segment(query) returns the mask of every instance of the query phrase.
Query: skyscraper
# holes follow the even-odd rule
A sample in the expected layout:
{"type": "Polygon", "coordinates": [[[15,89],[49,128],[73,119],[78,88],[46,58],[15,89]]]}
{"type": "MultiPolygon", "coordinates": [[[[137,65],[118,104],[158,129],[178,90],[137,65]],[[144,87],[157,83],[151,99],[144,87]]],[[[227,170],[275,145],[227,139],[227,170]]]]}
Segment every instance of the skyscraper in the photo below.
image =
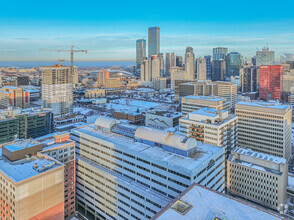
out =
{"type": "Polygon", "coordinates": [[[158,27],[150,27],[148,30],[148,57],[151,57],[151,55],[158,55],[156,54],[160,53],[160,28],[158,27]]]}
{"type": "Polygon", "coordinates": [[[209,54],[208,56],[204,56],[204,58],[206,61],[206,69],[207,79],[211,79],[212,75],[212,68],[211,57],[209,54]]]}
{"type": "Polygon", "coordinates": [[[150,77],[149,76],[149,72],[148,67],[149,69],[148,59],[146,58],[144,58],[140,67],[141,68],[140,73],[140,77],[141,81],[151,81],[150,77]]]}
{"type": "Polygon", "coordinates": [[[166,76],[170,76],[171,74],[171,68],[175,66],[176,66],[176,53],[166,53],[166,76]]]}
{"type": "Polygon", "coordinates": [[[219,59],[225,60],[226,58],[226,56],[228,52],[228,48],[218,47],[217,48],[213,48],[213,60],[221,60],[219,59]]]}
{"type": "Polygon", "coordinates": [[[281,99],[281,95],[283,90],[283,84],[284,66],[280,65],[262,65],[261,67],[260,65],[259,76],[259,98],[262,99],[266,100],[277,99],[281,99]]]}
{"type": "Polygon", "coordinates": [[[149,58],[148,63],[148,74],[149,74],[148,78],[149,80],[147,81],[154,81],[152,80],[161,76],[161,59],[160,57],[156,55],[153,55],[149,58]]]}
{"type": "Polygon", "coordinates": [[[54,115],[60,115],[71,114],[73,111],[73,77],[71,73],[71,66],[62,66],[61,64],[57,64],[52,66],[46,66],[40,67],[42,74],[42,94],[43,104],[45,108],[51,108],[54,115]]]}
{"type": "Polygon", "coordinates": [[[176,56],[176,66],[178,67],[182,67],[183,66],[182,61],[182,56],[176,56]]]}
{"type": "Polygon", "coordinates": [[[240,68],[241,68],[243,63],[243,59],[240,53],[236,52],[232,52],[228,54],[227,53],[226,60],[226,75],[227,77],[234,76],[239,76],[240,68]]]}
{"type": "Polygon", "coordinates": [[[136,63],[137,73],[138,71],[139,70],[141,65],[144,58],[145,56],[146,58],[146,40],[142,39],[138,39],[136,42],[136,63]]]}
{"type": "Polygon", "coordinates": [[[268,47],[265,47],[261,50],[263,51],[257,51],[256,54],[256,64],[257,66],[266,65],[273,65],[274,63],[274,57],[275,55],[274,51],[270,51],[268,47]]]}
{"type": "Polygon", "coordinates": [[[218,60],[213,60],[212,65],[212,81],[224,80],[224,76],[226,72],[226,64],[225,60],[221,60],[222,59],[218,60]]]}
{"type": "Polygon", "coordinates": [[[207,72],[206,68],[207,68],[206,64],[206,60],[204,58],[200,58],[196,60],[197,66],[197,79],[200,80],[206,80],[207,72]]]}
{"type": "Polygon", "coordinates": [[[241,92],[244,93],[256,92],[257,90],[257,70],[256,66],[244,66],[244,67],[240,69],[240,80],[241,92]]]}
{"type": "Polygon", "coordinates": [[[189,79],[194,80],[195,78],[195,56],[193,52],[193,48],[192,47],[188,47],[186,48],[185,59],[185,68],[188,78],[186,79],[189,79]]]}

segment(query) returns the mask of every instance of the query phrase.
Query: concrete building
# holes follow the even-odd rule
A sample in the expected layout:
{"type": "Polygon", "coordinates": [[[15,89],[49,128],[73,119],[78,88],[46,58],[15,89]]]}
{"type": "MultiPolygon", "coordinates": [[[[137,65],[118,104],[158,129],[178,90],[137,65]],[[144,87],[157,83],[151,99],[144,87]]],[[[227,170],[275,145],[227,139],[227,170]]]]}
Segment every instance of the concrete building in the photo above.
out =
{"type": "Polygon", "coordinates": [[[237,199],[234,197],[227,195],[197,184],[198,183],[194,183],[189,187],[176,198],[173,200],[166,206],[157,213],[151,220],[185,220],[189,219],[193,220],[214,219],[214,220],[225,219],[252,220],[256,219],[279,220],[285,219],[283,217],[264,209],[264,210],[248,203],[237,199]]]}
{"type": "Polygon", "coordinates": [[[225,98],[230,104],[230,108],[231,110],[235,108],[235,105],[237,101],[237,85],[232,82],[220,81],[215,81],[217,82],[213,82],[217,85],[216,88],[216,94],[217,96],[225,98]]]}
{"type": "Polygon", "coordinates": [[[260,102],[256,101],[248,102],[242,101],[237,103],[235,109],[235,113],[238,117],[239,131],[238,142],[239,140],[239,146],[245,148],[249,148],[255,151],[262,153],[286,158],[287,160],[291,157],[292,153],[291,134],[291,126],[292,110],[289,105],[284,105],[274,102],[260,102]]]}
{"type": "Polygon", "coordinates": [[[207,70],[206,70],[207,68],[206,59],[202,58],[198,58],[200,59],[196,59],[197,67],[197,80],[206,80],[207,74],[207,70]]]}
{"type": "Polygon", "coordinates": [[[154,88],[155,90],[159,90],[159,91],[167,88],[167,81],[166,77],[157,77],[159,78],[155,78],[153,84],[154,82],[154,88]]]}
{"type": "Polygon", "coordinates": [[[267,65],[274,65],[275,57],[275,53],[274,51],[270,51],[268,47],[264,47],[261,51],[257,51],[256,54],[256,66],[267,65]]]}
{"type": "Polygon", "coordinates": [[[44,67],[40,67],[42,74],[42,96],[43,104],[45,108],[51,108],[54,115],[64,115],[73,113],[73,77],[71,73],[71,66],[63,66],[60,64],[56,64],[58,65],[44,67]]]}
{"type": "Polygon", "coordinates": [[[141,63],[142,65],[143,60],[146,56],[146,40],[144,39],[138,39],[136,42],[136,68],[138,71],[141,67],[141,63]]]}
{"type": "Polygon", "coordinates": [[[118,119],[122,119],[127,120],[135,124],[137,124],[142,123],[143,119],[143,117],[142,113],[138,112],[122,110],[118,111],[114,111],[113,114],[113,118],[118,119]]]}
{"type": "Polygon", "coordinates": [[[199,142],[193,139],[171,133],[144,127],[136,127],[121,123],[111,118],[99,117],[94,124],[72,130],[72,139],[77,141],[77,203],[78,211],[93,219],[105,218],[134,219],[149,219],[176,197],[195,181],[210,188],[220,191],[224,190],[223,161],[223,148],[199,142]]]}
{"type": "Polygon", "coordinates": [[[161,130],[166,130],[164,129],[175,127],[179,125],[179,118],[181,117],[181,113],[179,112],[164,111],[152,110],[154,111],[146,112],[145,115],[145,126],[161,130]]]}
{"type": "Polygon", "coordinates": [[[60,133],[55,133],[35,139],[40,142],[43,146],[41,153],[47,155],[64,164],[64,219],[70,219],[74,216],[75,212],[75,183],[76,179],[75,164],[75,142],[69,139],[71,133],[64,132],[60,133]]]}
{"type": "Polygon", "coordinates": [[[120,88],[121,86],[120,78],[107,78],[106,80],[105,78],[104,88],[107,89],[111,89],[120,88]]]}
{"type": "Polygon", "coordinates": [[[187,74],[187,77],[184,79],[194,80],[195,78],[195,55],[193,51],[193,49],[192,47],[188,47],[186,48],[185,59],[185,70],[187,74]]]}
{"type": "Polygon", "coordinates": [[[228,55],[228,48],[218,47],[217,48],[213,48],[213,58],[214,62],[216,60],[225,60],[226,58],[227,53],[228,55]]]}
{"type": "Polygon", "coordinates": [[[176,81],[179,80],[188,80],[187,78],[187,74],[185,70],[184,71],[183,67],[172,67],[171,72],[171,89],[175,90],[176,85],[176,81]]]}
{"type": "Polygon", "coordinates": [[[8,95],[9,101],[9,106],[21,108],[29,108],[30,106],[30,92],[28,91],[23,90],[22,88],[9,86],[4,86],[6,87],[2,87],[2,91],[7,92],[1,94],[2,97],[6,96],[4,99],[8,99],[7,98],[8,95]]]}
{"type": "Polygon", "coordinates": [[[187,115],[187,113],[193,112],[202,108],[206,108],[204,107],[222,110],[228,110],[230,107],[230,103],[224,98],[219,97],[215,96],[185,96],[187,97],[182,97],[181,102],[181,111],[183,116],[187,115]]]}
{"type": "Polygon", "coordinates": [[[152,55],[149,59],[148,64],[149,64],[148,68],[149,72],[149,77],[150,81],[154,81],[154,79],[161,76],[161,58],[156,55],[152,55]]]}
{"type": "Polygon", "coordinates": [[[204,56],[204,57],[206,64],[206,72],[207,74],[206,79],[207,79],[211,80],[212,78],[212,66],[211,57],[209,54],[208,56],[204,56]]]}
{"type": "Polygon", "coordinates": [[[183,56],[176,56],[176,66],[178,67],[182,67],[183,66],[182,57],[183,56]]]}
{"type": "Polygon", "coordinates": [[[149,68],[148,59],[146,58],[144,58],[141,65],[140,80],[143,81],[149,81],[150,83],[151,79],[149,73],[149,68]]]}
{"type": "Polygon", "coordinates": [[[180,118],[180,134],[184,135],[190,138],[194,138],[199,141],[210,144],[223,147],[225,148],[226,156],[227,160],[232,149],[236,147],[238,142],[238,131],[237,116],[228,114],[228,111],[209,108],[202,108],[188,114],[184,117],[180,118]]]}
{"type": "Polygon", "coordinates": [[[171,68],[176,66],[176,53],[166,53],[166,70],[165,74],[166,76],[170,76],[171,74],[171,68]]]}
{"type": "Polygon", "coordinates": [[[50,157],[38,152],[42,147],[41,143],[31,140],[27,140],[14,143],[8,143],[0,146],[0,215],[0,219],[22,220],[33,219],[64,219],[64,165],[50,157]]]}
{"type": "Polygon", "coordinates": [[[148,57],[149,59],[152,55],[156,55],[160,53],[160,28],[158,27],[151,27],[149,28],[148,29],[148,57]]]}
{"type": "Polygon", "coordinates": [[[257,79],[258,81],[257,72],[257,67],[255,66],[244,66],[244,67],[240,69],[240,82],[241,92],[244,93],[248,93],[257,92],[257,79]]]}
{"type": "Polygon", "coordinates": [[[96,98],[105,97],[106,93],[104,92],[107,90],[103,89],[91,89],[89,90],[85,90],[85,98],[96,98]]]}
{"type": "Polygon", "coordinates": [[[30,103],[32,101],[38,101],[41,97],[40,87],[36,86],[20,86],[20,89],[21,87],[24,91],[25,92],[29,92],[30,103]]]}
{"type": "Polygon", "coordinates": [[[235,148],[227,161],[227,166],[228,170],[227,175],[227,190],[234,195],[236,195],[255,202],[267,207],[280,211],[284,211],[287,198],[288,172],[288,164],[286,159],[273,156],[253,151],[249,149],[235,148]]]}
{"type": "Polygon", "coordinates": [[[96,73],[95,71],[95,77],[98,77],[96,78],[96,82],[99,84],[104,85],[106,80],[106,79],[110,78],[110,72],[107,70],[98,70],[98,72],[96,73]],[[97,74],[97,76],[96,75],[97,74]]]}
{"type": "Polygon", "coordinates": [[[3,109],[8,108],[9,106],[9,92],[4,91],[0,91],[0,108],[3,109]]]}
{"type": "Polygon", "coordinates": [[[8,109],[0,111],[0,143],[10,142],[17,139],[35,138],[52,133],[54,128],[53,121],[53,115],[51,109],[8,109]]]}

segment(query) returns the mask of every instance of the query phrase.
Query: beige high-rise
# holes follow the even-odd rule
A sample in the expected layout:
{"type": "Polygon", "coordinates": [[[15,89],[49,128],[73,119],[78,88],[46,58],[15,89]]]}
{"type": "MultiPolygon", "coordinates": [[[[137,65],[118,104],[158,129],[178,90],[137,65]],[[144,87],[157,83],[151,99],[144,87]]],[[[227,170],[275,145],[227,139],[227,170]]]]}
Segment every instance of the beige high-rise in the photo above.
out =
{"type": "Polygon", "coordinates": [[[288,160],[292,154],[291,135],[291,124],[292,110],[289,105],[283,105],[276,102],[259,102],[255,101],[249,102],[241,101],[236,104],[235,113],[238,117],[239,129],[239,146],[245,148],[249,148],[255,151],[267,154],[285,158],[288,160]]]}

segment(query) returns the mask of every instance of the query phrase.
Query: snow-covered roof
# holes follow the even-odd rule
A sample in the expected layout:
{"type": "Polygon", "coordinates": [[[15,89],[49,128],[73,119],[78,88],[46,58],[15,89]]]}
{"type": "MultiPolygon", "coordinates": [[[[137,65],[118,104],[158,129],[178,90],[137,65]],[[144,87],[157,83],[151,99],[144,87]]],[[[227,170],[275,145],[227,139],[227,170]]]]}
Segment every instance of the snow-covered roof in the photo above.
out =
{"type": "Polygon", "coordinates": [[[136,130],[135,137],[136,138],[142,139],[158,143],[169,146],[186,151],[193,148],[197,146],[197,143],[195,139],[191,138],[187,138],[184,136],[175,134],[171,132],[159,130],[143,126],[141,126],[136,130]]]}
{"type": "Polygon", "coordinates": [[[259,107],[275,109],[283,110],[288,108],[290,106],[288,105],[282,104],[278,102],[274,101],[265,102],[263,101],[241,101],[237,102],[237,105],[241,105],[250,106],[259,107]]]}
{"type": "Polygon", "coordinates": [[[101,116],[97,118],[95,122],[95,126],[97,127],[101,126],[99,127],[104,128],[111,129],[111,127],[115,124],[119,123],[119,121],[115,119],[103,116],[101,116]]]}
{"type": "Polygon", "coordinates": [[[278,220],[283,218],[275,214],[262,210],[251,205],[247,203],[239,201],[229,196],[207,188],[195,183],[185,191],[179,196],[179,200],[175,199],[167,206],[160,211],[153,219],[164,220],[170,220],[174,219],[181,220],[191,220],[224,219],[253,220],[257,219],[278,220]],[[173,206],[178,200],[193,206],[184,215],[174,209],[173,206]]]}
{"type": "Polygon", "coordinates": [[[215,102],[224,100],[226,99],[221,97],[215,96],[195,96],[192,95],[183,97],[184,98],[199,100],[211,101],[215,102]]]}

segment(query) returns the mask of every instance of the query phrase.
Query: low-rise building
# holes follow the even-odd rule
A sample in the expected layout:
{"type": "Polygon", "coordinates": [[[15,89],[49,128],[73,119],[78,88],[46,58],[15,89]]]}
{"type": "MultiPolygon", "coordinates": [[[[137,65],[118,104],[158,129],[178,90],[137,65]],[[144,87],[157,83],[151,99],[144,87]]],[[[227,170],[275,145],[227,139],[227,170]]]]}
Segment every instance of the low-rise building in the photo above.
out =
{"type": "MultiPolygon", "coordinates": [[[[2,88],[2,91],[5,91],[9,99],[9,106],[23,108],[29,108],[30,106],[30,92],[28,91],[23,90],[22,88],[10,86],[6,86],[2,88]]],[[[3,93],[2,96],[4,95],[3,93]]]]}
{"type": "Polygon", "coordinates": [[[116,119],[124,119],[129,121],[135,124],[138,124],[142,122],[143,121],[143,117],[142,113],[138,112],[123,110],[119,110],[121,111],[114,111],[113,113],[113,117],[116,119]]]}
{"type": "Polygon", "coordinates": [[[90,90],[86,90],[85,93],[85,98],[96,98],[105,97],[106,91],[105,93],[105,89],[92,89],[90,90]]]}
{"type": "Polygon", "coordinates": [[[162,130],[169,128],[178,126],[179,124],[179,118],[181,117],[181,113],[180,112],[162,111],[156,110],[152,110],[154,111],[146,112],[145,115],[145,126],[157,129],[162,130]]]}

